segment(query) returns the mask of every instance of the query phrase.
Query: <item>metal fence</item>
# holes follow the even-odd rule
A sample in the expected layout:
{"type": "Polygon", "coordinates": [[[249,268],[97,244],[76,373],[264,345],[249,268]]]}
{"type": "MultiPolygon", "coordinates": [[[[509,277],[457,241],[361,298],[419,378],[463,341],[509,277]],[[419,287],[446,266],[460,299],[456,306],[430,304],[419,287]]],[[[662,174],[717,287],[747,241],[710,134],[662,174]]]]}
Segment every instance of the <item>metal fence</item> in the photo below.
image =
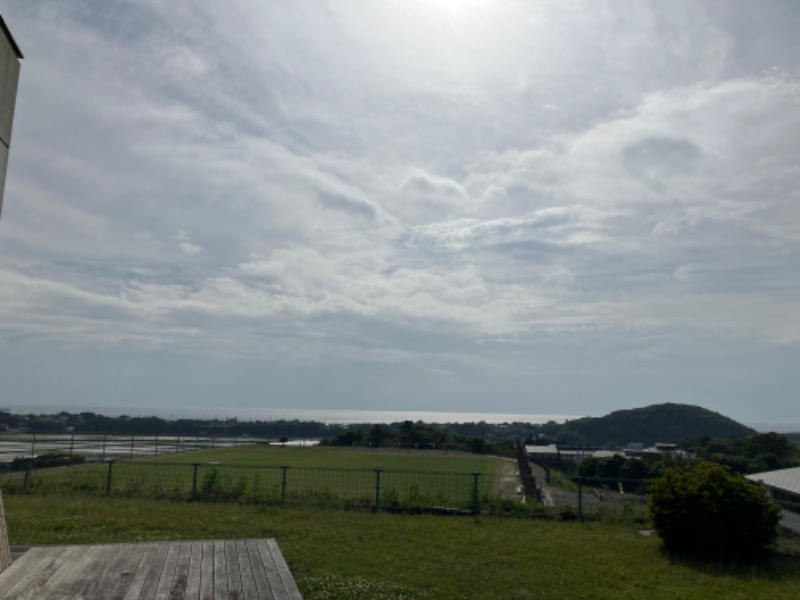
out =
{"type": "Polygon", "coordinates": [[[539,487],[543,504],[558,508],[564,518],[575,518],[582,519],[587,517],[596,518],[609,517],[630,519],[644,522],[647,518],[647,507],[649,500],[646,480],[587,478],[577,477],[566,481],[560,487],[552,486],[539,487]]]}
{"type": "Polygon", "coordinates": [[[30,459],[24,471],[0,474],[0,488],[9,493],[54,494],[85,494],[99,496],[164,499],[182,501],[231,502],[357,509],[475,514],[527,515],[567,519],[586,518],[618,518],[645,519],[647,502],[645,482],[591,480],[577,480],[572,489],[536,485],[535,479],[524,486],[520,474],[406,471],[383,469],[316,468],[279,466],[247,466],[213,463],[170,463],[136,460],[112,460],[102,463],[77,465],[54,469],[36,469],[30,459]]]}
{"type": "Polygon", "coordinates": [[[503,490],[510,487],[506,478],[478,473],[455,473],[357,469],[314,468],[281,466],[243,466],[208,463],[184,464],[122,460],[52,469],[34,469],[32,460],[24,471],[6,473],[0,477],[0,487],[8,493],[77,494],[183,500],[305,505],[384,510],[436,510],[458,512],[481,512],[483,506],[492,507],[501,499],[521,503],[520,498],[504,498],[503,490]]]}

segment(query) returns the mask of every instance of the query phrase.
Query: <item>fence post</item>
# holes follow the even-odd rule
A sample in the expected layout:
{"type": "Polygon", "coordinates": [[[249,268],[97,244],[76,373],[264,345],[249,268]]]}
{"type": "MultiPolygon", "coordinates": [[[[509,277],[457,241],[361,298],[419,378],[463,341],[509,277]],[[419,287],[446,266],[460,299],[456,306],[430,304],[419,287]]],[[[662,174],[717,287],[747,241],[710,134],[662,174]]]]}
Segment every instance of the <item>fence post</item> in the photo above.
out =
{"type": "Polygon", "coordinates": [[[106,484],[106,496],[109,496],[111,492],[113,479],[113,467],[114,461],[113,459],[108,462],[108,470],[106,484]]]}
{"type": "Polygon", "coordinates": [[[197,496],[197,485],[198,471],[199,463],[193,463],[192,491],[191,496],[192,500],[196,500],[197,496]]]}
{"type": "Polygon", "coordinates": [[[287,474],[288,466],[281,466],[282,472],[281,496],[281,502],[284,503],[285,501],[285,495],[287,483],[287,474]]]}
{"type": "Polygon", "coordinates": [[[473,513],[479,516],[480,512],[479,489],[479,481],[480,473],[476,472],[473,472],[473,513]]]}
{"type": "Polygon", "coordinates": [[[375,469],[376,478],[375,501],[374,509],[376,512],[380,510],[380,487],[381,475],[382,469],[375,469]]]}
{"type": "Polygon", "coordinates": [[[30,458],[27,462],[26,467],[24,479],[23,490],[24,492],[28,492],[33,466],[34,459],[30,458]]]}
{"type": "Polygon", "coordinates": [[[583,477],[578,477],[577,483],[578,487],[578,516],[579,520],[583,521],[582,500],[582,491],[583,477]]]}

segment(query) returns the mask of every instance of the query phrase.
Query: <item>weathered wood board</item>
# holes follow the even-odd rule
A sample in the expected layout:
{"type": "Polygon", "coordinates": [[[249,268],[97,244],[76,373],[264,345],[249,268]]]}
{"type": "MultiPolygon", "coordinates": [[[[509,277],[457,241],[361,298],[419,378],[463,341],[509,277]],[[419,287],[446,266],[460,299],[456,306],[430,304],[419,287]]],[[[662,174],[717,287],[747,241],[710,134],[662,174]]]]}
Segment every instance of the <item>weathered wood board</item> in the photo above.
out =
{"type": "Polygon", "coordinates": [[[219,600],[277,600],[302,598],[275,539],[238,540],[193,541],[33,547],[28,550],[0,575],[0,600],[49,599],[118,600],[219,600]]]}

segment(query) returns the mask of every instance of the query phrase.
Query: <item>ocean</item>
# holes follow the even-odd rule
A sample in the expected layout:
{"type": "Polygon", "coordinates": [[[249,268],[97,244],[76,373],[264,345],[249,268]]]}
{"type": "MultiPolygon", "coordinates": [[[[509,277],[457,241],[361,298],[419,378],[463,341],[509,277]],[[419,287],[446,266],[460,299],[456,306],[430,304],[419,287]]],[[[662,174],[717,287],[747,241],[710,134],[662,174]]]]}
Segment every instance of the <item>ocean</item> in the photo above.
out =
{"type": "MultiPolygon", "coordinates": [[[[86,411],[111,416],[127,415],[134,416],[156,416],[168,419],[193,418],[206,419],[227,419],[234,418],[245,421],[258,420],[266,421],[279,420],[317,421],[332,424],[375,423],[386,424],[408,420],[415,422],[420,421],[428,423],[447,423],[484,422],[492,424],[518,422],[541,424],[551,421],[561,423],[586,416],[603,416],[599,415],[577,415],[525,413],[433,411],[403,411],[306,408],[202,407],[177,407],[63,406],[33,406],[11,405],[9,409],[17,414],[38,413],[51,414],[65,410],[73,413],[86,411]]],[[[800,422],[742,422],[760,432],[774,431],[779,433],[800,432],[800,422]]]]}
{"type": "Polygon", "coordinates": [[[96,406],[85,406],[9,405],[8,409],[15,413],[51,414],[65,411],[73,413],[92,412],[109,416],[155,416],[168,419],[192,418],[205,419],[227,419],[234,418],[245,421],[299,420],[304,421],[317,421],[332,424],[377,423],[386,424],[408,420],[430,423],[441,423],[484,422],[494,424],[517,422],[542,424],[551,420],[560,423],[580,417],[573,415],[539,414],[535,413],[457,412],[362,410],[306,408],[203,407],[167,406],[160,407],[96,406]]]}
{"type": "Polygon", "coordinates": [[[542,424],[551,420],[560,423],[580,417],[571,415],[516,413],[450,412],[420,411],[349,410],[335,409],[294,409],[276,408],[272,409],[250,408],[236,408],[235,411],[237,418],[244,420],[312,420],[333,424],[378,423],[385,424],[409,420],[414,422],[421,421],[428,423],[447,423],[484,422],[494,424],[522,422],[542,424]]]}

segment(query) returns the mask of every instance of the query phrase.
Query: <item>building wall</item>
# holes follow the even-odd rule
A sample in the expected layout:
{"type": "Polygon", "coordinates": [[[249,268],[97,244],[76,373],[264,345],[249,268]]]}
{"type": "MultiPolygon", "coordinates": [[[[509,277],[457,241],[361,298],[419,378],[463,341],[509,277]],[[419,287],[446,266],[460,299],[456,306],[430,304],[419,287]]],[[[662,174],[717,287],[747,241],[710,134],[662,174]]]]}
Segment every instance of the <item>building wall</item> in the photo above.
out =
{"type": "Polygon", "coordinates": [[[3,22],[0,33],[0,215],[2,212],[3,198],[14,114],[20,69],[19,53],[3,22]]]}

